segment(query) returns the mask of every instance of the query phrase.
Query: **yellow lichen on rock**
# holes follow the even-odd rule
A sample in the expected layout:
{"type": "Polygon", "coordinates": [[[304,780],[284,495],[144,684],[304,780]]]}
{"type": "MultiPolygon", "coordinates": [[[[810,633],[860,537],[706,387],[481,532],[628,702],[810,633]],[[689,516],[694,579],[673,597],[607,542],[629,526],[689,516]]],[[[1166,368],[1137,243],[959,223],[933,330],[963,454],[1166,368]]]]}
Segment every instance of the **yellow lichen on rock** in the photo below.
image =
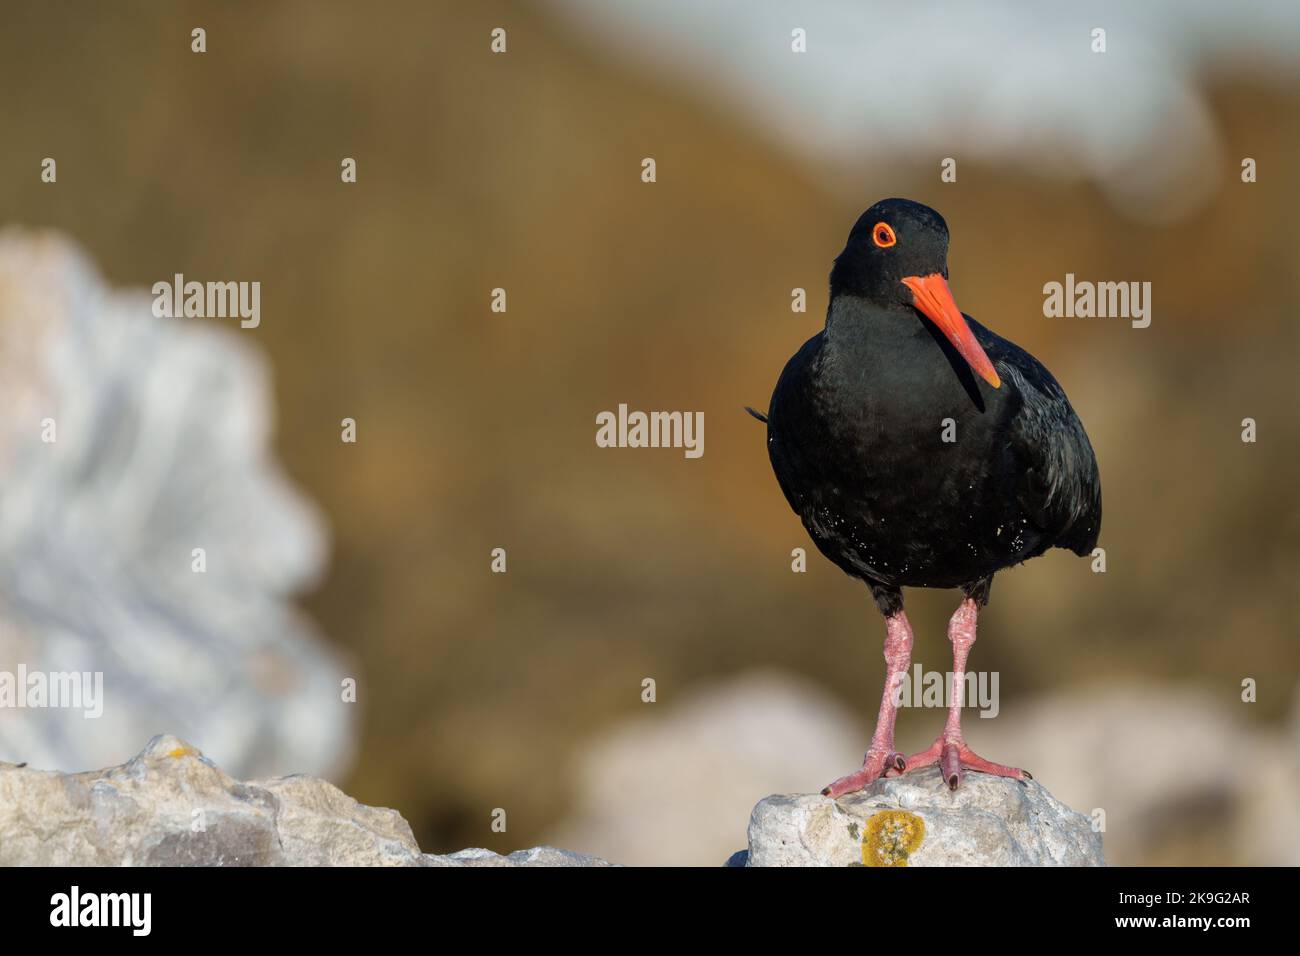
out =
{"type": "Polygon", "coordinates": [[[886,810],[873,815],[867,822],[861,846],[863,864],[867,866],[886,867],[896,867],[907,866],[909,857],[921,846],[925,835],[924,820],[918,815],[902,810],[886,810]]]}

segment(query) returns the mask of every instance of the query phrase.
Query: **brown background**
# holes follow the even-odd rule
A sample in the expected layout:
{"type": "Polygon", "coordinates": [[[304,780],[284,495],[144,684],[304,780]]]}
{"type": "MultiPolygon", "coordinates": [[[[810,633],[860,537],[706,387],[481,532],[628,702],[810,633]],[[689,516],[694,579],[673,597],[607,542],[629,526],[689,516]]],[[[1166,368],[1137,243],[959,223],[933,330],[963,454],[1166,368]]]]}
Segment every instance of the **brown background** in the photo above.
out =
{"type": "MultiPolygon", "coordinates": [[[[952,227],[951,280],[961,308],[1038,354],[1061,379],[1089,429],[1104,476],[1106,575],[1060,551],[998,580],[972,665],[1001,672],[1003,698],[1121,679],[1196,680],[1234,703],[1243,676],[1260,680],[1260,701],[1244,717],[1262,726],[1287,715],[1300,672],[1295,643],[1300,516],[1295,503],[1297,251],[1297,94],[1269,84],[1215,86],[1207,92],[1232,164],[1212,202],[1189,219],[1164,227],[1135,226],[1085,184],[1065,185],[963,161],[959,185],[940,185],[934,163],[863,166],[835,189],[723,107],[594,58],[543,6],[517,4],[317,4],[7,4],[0,39],[0,208],[5,222],[60,228],[83,244],[113,284],[147,286],[170,275],[262,281],[263,323],[251,336],[272,357],[279,407],[278,448],[295,480],[326,510],[335,534],[332,570],[307,609],[360,666],[361,755],[344,787],[360,800],[401,809],[427,849],[528,846],[562,815],[571,796],[567,763],[593,732],[642,710],[640,680],[656,677],[660,703],[762,664],[807,674],[858,711],[865,739],[878,698],[880,621],[866,591],[813,554],[807,575],[789,573],[789,549],[808,544],[769,472],[761,429],[740,407],[765,405],[783,361],[820,326],[829,264],[861,208],[889,194],[935,204],[952,227]],[[1121,321],[1044,320],[1041,286],[1069,271],[1081,278],[1152,281],[1155,320],[1142,332],[1121,321]],[[596,449],[594,414],[618,406],[705,411],[706,456],[596,449]],[[507,21],[510,55],[491,57],[487,32],[507,21]],[[490,833],[488,811],[510,806],[510,834],[490,833]],[[1260,183],[1237,181],[1240,155],[1259,160],[1260,183]],[[59,159],[57,188],[38,182],[41,157],[59,159]],[[488,574],[488,552],[508,548],[509,574],[488,574]],[[341,157],[358,158],[359,184],[339,183],[341,157]],[[191,26],[207,27],[208,54],[189,52],[191,26]],[[340,444],[338,421],[359,421],[359,444],[340,444]],[[489,312],[489,289],[508,289],[509,313],[489,312]],[[809,289],[808,314],[790,313],[792,287],[809,289]],[[658,184],[638,180],[644,155],[658,159],[658,184]],[[1244,416],[1258,419],[1259,443],[1239,441],[1244,416]]],[[[920,660],[946,668],[943,629],[953,594],[909,595],[920,660]]],[[[936,715],[903,716],[904,740],[928,741],[936,715]]]]}

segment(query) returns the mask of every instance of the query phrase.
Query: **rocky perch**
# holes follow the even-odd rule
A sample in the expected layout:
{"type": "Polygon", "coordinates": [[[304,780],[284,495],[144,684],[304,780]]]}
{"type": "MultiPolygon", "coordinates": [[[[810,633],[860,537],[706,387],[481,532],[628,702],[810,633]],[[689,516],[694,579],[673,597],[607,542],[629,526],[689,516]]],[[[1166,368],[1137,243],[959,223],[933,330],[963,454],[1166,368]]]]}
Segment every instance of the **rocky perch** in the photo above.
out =
{"type": "MultiPolygon", "coordinates": [[[[233,779],[192,746],[172,736],[159,736],[129,762],[106,770],[67,774],[0,762],[0,866],[44,865],[365,866],[609,866],[603,859],[545,846],[502,855],[483,849],[466,849],[446,856],[422,853],[405,819],[395,810],[363,806],[326,781],[303,775],[244,782],[233,779]]],[[[748,828],[748,849],[735,855],[728,865],[769,866],[1018,866],[1103,865],[1101,839],[1086,817],[1057,802],[1041,785],[970,773],[959,791],[949,791],[934,769],[877,782],[860,793],[836,799],[810,794],[768,796],[753,809],[748,828]]]]}
{"type": "Polygon", "coordinates": [[[538,847],[502,856],[484,849],[469,849],[443,856],[422,853],[406,820],[395,810],[363,806],[326,781],[301,775],[246,782],[235,781],[193,747],[172,736],[159,736],[128,763],[101,771],[67,774],[0,762],[0,866],[42,865],[373,866],[604,866],[603,860],[549,847],[538,847]]]}
{"type": "Polygon", "coordinates": [[[768,796],[753,809],[748,828],[748,850],[734,855],[728,865],[771,866],[1105,866],[1100,833],[1094,831],[1090,818],[1063,805],[1036,781],[1025,782],[968,772],[960,789],[950,792],[935,767],[911,774],[877,781],[863,791],[836,799],[807,794],[768,796]]]}

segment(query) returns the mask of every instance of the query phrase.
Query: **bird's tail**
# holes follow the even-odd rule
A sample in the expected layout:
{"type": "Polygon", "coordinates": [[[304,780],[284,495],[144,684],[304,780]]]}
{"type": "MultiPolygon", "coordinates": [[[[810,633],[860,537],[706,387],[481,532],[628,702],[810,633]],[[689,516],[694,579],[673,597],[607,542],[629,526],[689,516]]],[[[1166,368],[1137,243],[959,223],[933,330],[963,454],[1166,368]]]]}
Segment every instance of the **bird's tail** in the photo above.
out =
{"type": "Polygon", "coordinates": [[[766,424],[768,420],[767,416],[761,413],[749,406],[745,406],[745,410],[756,419],[766,424]]]}

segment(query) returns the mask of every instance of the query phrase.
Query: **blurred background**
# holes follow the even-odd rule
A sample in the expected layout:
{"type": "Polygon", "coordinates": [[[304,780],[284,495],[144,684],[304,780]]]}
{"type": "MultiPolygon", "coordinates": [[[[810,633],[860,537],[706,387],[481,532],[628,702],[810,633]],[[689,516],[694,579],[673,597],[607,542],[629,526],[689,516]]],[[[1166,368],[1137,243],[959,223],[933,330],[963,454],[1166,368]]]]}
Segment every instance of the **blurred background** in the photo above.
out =
{"type": "MultiPolygon", "coordinates": [[[[1039,356],[1062,382],[1088,428],[1102,470],[1106,574],[1061,551],[998,577],[971,668],[1000,673],[999,717],[966,721],[976,751],[1023,767],[1077,810],[1104,809],[1112,863],[1300,863],[1300,509],[1296,502],[1300,103],[1300,9],[1294,3],[1019,5],[554,0],[547,3],[13,2],[0,15],[0,327],[6,419],[0,441],[0,666],[105,671],[105,718],[48,711],[0,711],[0,758],[73,771],[122,762],[160,731],[185,736],[234,774],[324,773],[362,802],[398,808],[430,853],[480,845],[503,852],[545,841],[626,863],[718,864],[744,845],[748,809],[768,792],[814,790],[859,763],[880,697],[882,624],[867,591],[812,552],[806,574],[791,573],[791,549],[810,545],[769,471],[762,428],[740,408],[765,405],[784,361],[823,323],[827,273],[858,213],[880,197],[907,196],[937,207],[949,221],[951,286],[962,309],[1039,356]],[[262,283],[262,324],[150,318],[148,286],[175,275],[262,283]],[[706,455],[596,448],[594,414],[618,407],[704,411],[706,455]],[[1044,282],[1151,281],[1153,323],[1042,317],[1044,282]],[[189,572],[194,541],[208,542],[210,574],[189,572]],[[38,438],[46,414],[60,420],[57,452],[38,438]],[[340,183],[341,158],[357,158],[358,183],[340,183]],[[494,547],[508,549],[508,574],[489,573],[494,547]],[[357,703],[340,702],[339,680],[357,678],[357,703]],[[42,158],[57,158],[58,183],[41,183],[42,158]],[[357,420],[357,444],[340,442],[342,418],[357,420]],[[190,30],[207,30],[207,53],[190,52],[190,30]],[[808,289],[807,313],[790,311],[793,288],[808,289]],[[508,312],[489,311],[495,287],[508,290],[508,312]],[[642,158],[657,160],[657,183],[640,181],[642,158]],[[957,182],[939,181],[944,157],[957,159],[957,182]],[[508,31],[505,55],[488,48],[495,27],[508,31]],[[490,830],[495,807],[508,810],[507,833],[490,830]],[[1240,181],[1245,157],[1258,162],[1258,182],[1240,181]],[[1240,440],[1245,417],[1258,421],[1258,442],[1240,440]],[[791,52],[793,29],[806,30],[807,53],[791,52]]],[[[952,592],[908,594],[921,665],[946,672],[952,592]]],[[[917,709],[899,718],[904,750],[929,744],[944,713],[917,709]]]]}

